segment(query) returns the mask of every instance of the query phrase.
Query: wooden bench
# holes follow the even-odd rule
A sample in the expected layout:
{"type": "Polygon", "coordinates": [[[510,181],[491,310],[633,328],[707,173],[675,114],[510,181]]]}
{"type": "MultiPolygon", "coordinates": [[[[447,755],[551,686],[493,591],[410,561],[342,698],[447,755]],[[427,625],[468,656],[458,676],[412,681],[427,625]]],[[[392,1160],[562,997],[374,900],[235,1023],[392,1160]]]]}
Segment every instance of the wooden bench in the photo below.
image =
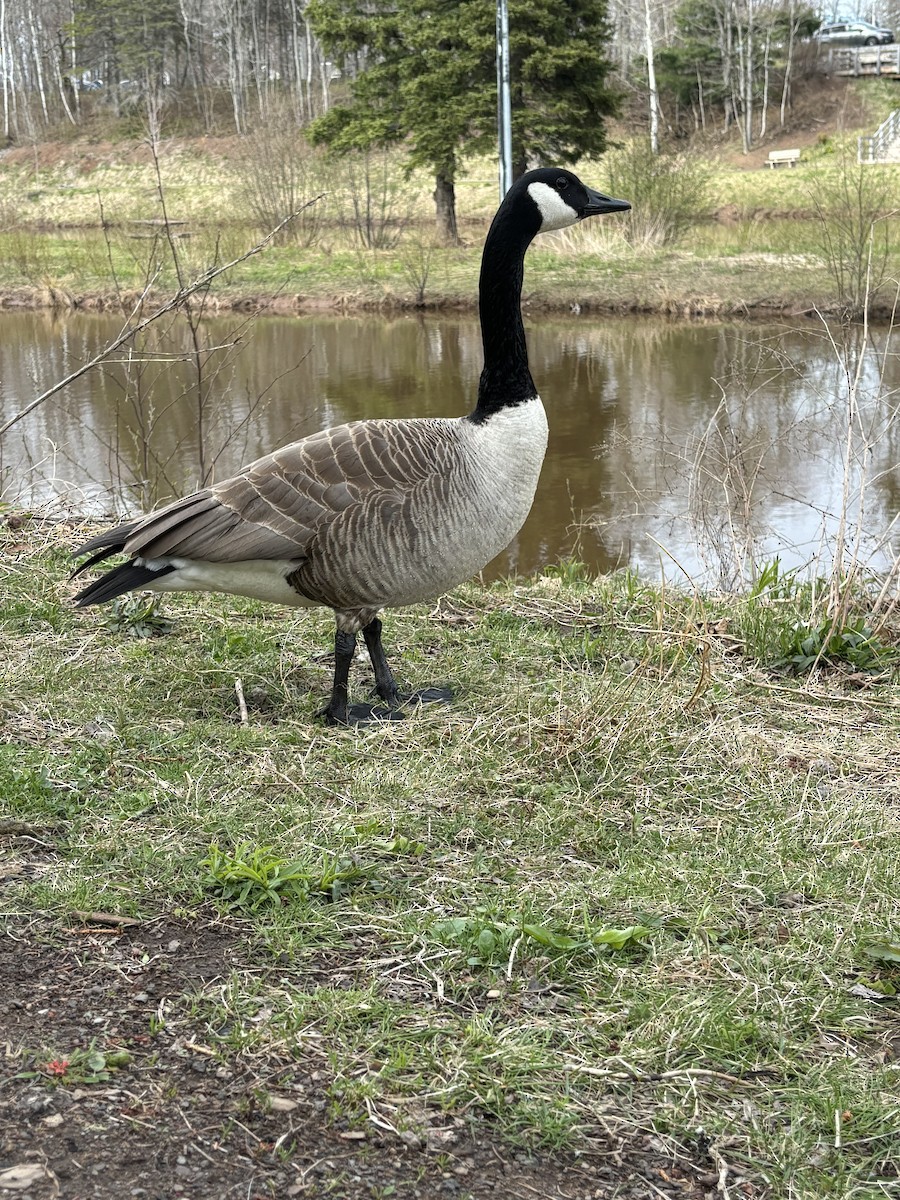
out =
{"type": "Polygon", "coordinates": [[[767,165],[771,168],[786,166],[794,167],[800,159],[800,149],[787,149],[785,150],[774,150],[768,153],[767,165]]]}

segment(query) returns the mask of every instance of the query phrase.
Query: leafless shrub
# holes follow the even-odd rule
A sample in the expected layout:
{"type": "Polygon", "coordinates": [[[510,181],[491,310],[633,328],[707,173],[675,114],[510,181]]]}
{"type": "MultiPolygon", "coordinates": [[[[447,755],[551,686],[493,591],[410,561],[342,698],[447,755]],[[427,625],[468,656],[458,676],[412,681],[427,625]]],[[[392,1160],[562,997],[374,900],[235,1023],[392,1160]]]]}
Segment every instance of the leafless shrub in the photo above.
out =
{"type": "Polygon", "coordinates": [[[845,151],[837,161],[835,175],[827,186],[810,193],[820,228],[819,255],[834,284],[842,320],[854,320],[864,313],[883,288],[887,280],[891,254],[891,226],[889,218],[897,214],[894,174],[876,165],[857,164],[845,151]]]}
{"type": "MultiPolygon", "coordinates": [[[[900,395],[886,383],[894,327],[876,341],[865,324],[829,326],[823,322],[822,333],[832,351],[836,388],[818,392],[806,381],[811,400],[763,426],[753,399],[753,379],[738,374],[722,383],[722,402],[689,451],[692,455],[688,515],[695,531],[701,558],[720,586],[732,590],[756,585],[769,567],[773,539],[758,515],[774,494],[787,503],[812,509],[819,529],[817,545],[810,545],[804,576],[815,582],[817,619],[833,622],[835,630],[844,628],[864,593],[869,612],[876,612],[897,599],[900,565],[896,547],[897,519],[887,517],[874,502],[875,488],[886,470],[875,463],[896,461],[886,449],[900,436],[900,395]],[[795,470],[781,474],[780,462],[803,455],[810,473],[838,470],[839,495],[825,507],[809,492],[798,495],[788,482],[795,470]]],[[[795,369],[784,361],[783,370],[795,369]]]]}
{"type": "MultiPolygon", "coordinates": [[[[872,574],[870,563],[874,549],[882,559],[893,560],[893,568],[880,571],[881,583],[872,607],[877,613],[889,599],[896,602],[900,585],[900,562],[894,546],[897,518],[876,534],[871,525],[870,494],[877,479],[872,470],[874,448],[896,438],[900,421],[900,394],[885,385],[885,364],[892,351],[892,337],[896,328],[893,321],[880,354],[870,339],[866,314],[870,300],[867,292],[861,296],[863,319],[862,327],[841,328],[839,338],[826,326],[826,332],[843,380],[836,423],[841,435],[843,471],[841,497],[828,572],[827,615],[837,628],[843,625],[866,577],[872,574]]],[[[895,296],[895,310],[900,291],[895,296]]]]}
{"type": "Polygon", "coordinates": [[[404,241],[399,253],[399,258],[403,274],[414,290],[414,301],[417,307],[424,307],[427,287],[433,269],[437,245],[435,236],[431,232],[424,234],[419,231],[404,241]]]}
{"type": "Polygon", "coordinates": [[[687,153],[652,153],[648,139],[637,138],[625,146],[605,156],[604,163],[609,191],[630,201],[633,209],[622,218],[622,229],[629,242],[638,246],[671,244],[678,241],[687,228],[707,211],[710,169],[698,156],[687,153]]]}
{"type": "Polygon", "coordinates": [[[353,211],[355,231],[362,245],[370,249],[390,249],[397,245],[406,227],[412,219],[419,194],[411,192],[408,181],[398,167],[395,157],[385,150],[368,150],[347,155],[340,160],[343,182],[353,211]]]}
{"type": "Polygon", "coordinates": [[[723,590],[736,591],[756,582],[766,563],[762,547],[772,539],[760,514],[767,509],[773,494],[786,486],[780,474],[790,475],[785,452],[800,439],[803,416],[786,412],[772,424],[759,423],[760,394],[775,374],[793,376],[796,370],[775,345],[769,344],[754,351],[751,347],[733,364],[730,375],[718,381],[722,399],[706,424],[684,448],[688,479],[687,517],[693,529],[698,553],[709,577],[723,590]]]}
{"type": "MultiPolygon", "coordinates": [[[[268,120],[243,138],[236,159],[240,173],[238,195],[258,229],[271,230],[316,194],[328,191],[333,170],[324,153],[310,146],[303,133],[286,114],[273,113],[268,120]]],[[[281,232],[279,240],[305,246],[312,245],[319,236],[326,210],[320,202],[305,210],[281,232]]]]}

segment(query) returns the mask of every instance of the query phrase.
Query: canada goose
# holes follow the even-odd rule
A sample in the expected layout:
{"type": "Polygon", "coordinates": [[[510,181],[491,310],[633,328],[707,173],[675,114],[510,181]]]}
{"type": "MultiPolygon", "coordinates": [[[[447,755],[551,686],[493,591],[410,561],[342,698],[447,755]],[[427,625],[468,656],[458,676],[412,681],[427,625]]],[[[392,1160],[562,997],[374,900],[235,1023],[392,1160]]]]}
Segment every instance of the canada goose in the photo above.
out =
{"type": "MultiPolygon", "coordinates": [[[[348,673],[361,629],[374,667],[376,694],[394,711],[402,702],[382,647],[380,609],[432,600],[479,571],[514,538],[531,508],[547,443],[546,415],[529,371],[520,305],[525,251],[537,232],[561,229],[592,215],[628,210],[631,205],[588,188],[566,169],[550,168],[527,172],[512,186],[495,215],[485,243],[478,289],[484,360],[474,412],[462,418],[370,419],[330,428],[282,448],[248,465],[237,475],[92,538],[73,553],[92,555],[73,575],[121,551],[130,558],[76,594],[77,607],[102,603],[133,589],[157,591],[220,591],[293,606],[329,606],[336,617],[334,678],[331,699],[323,715],[329,724],[348,724],[380,713],[367,705],[348,707],[348,673]]],[[[438,698],[436,689],[417,698],[438,698]]]]}

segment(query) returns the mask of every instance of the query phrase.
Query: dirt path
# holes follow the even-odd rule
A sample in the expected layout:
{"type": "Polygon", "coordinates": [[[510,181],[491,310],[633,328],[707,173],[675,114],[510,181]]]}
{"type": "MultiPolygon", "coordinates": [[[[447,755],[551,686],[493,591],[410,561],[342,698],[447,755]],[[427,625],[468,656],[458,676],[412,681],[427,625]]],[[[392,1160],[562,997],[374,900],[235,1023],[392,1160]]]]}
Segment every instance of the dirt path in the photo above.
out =
{"type": "Polygon", "coordinates": [[[77,1200],[258,1198],[275,1196],[513,1198],[646,1200],[651,1195],[696,1200],[715,1192],[709,1163],[670,1162],[649,1136],[626,1146],[598,1130],[580,1156],[541,1156],[515,1150],[494,1137],[490,1126],[469,1116],[423,1111],[418,1126],[397,1130],[379,1116],[353,1125],[329,1112],[327,1084],[331,1077],[326,1050],[293,1062],[228,1052],[228,1029],[213,1030],[197,1016],[193,1000],[222,986],[232,966],[248,964],[241,929],[212,918],[202,925],[166,920],[122,928],[81,921],[10,923],[0,943],[0,1043],[6,1046],[0,1095],[0,1197],[77,1200]]]}

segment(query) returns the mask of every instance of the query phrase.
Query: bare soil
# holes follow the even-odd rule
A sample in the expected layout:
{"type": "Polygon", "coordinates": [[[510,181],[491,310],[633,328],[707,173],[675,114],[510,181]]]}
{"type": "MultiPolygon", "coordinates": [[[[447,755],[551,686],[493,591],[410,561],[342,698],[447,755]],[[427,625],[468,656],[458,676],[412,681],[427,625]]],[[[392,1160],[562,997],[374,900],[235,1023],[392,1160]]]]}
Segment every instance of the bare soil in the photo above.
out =
{"type": "MultiPolygon", "coordinates": [[[[8,923],[0,944],[0,1043],[6,1047],[0,1098],[0,1193],[32,1200],[121,1200],[127,1196],[156,1200],[311,1196],[364,1197],[526,1197],[643,1200],[650,1195],[695,1200],[715,1195],[716,1175],[702,1148],[675,1161],[649,1133],[624,1142],[599,1128],[589,1132],[581,1154],[539,1154],[509,1147],[484,1119],[421,1109],[418,1126],[399,1130],[362,1120],[352,1124],[328,1112],[327,1087],[330,1077],[325,1054],[296,1060],[244,1056],[227,1050],[227,1030],[212,1030],[193,1014],[192,998],[214,991],[235,967],[284,973],[279,964],[255,964],[242,927],[211,915],[197,923],[166,918],[122,928],[78,919],[56,922],[43,918],[8,923]],[[129,1060],[97,1081],[71,1071],[57,1081],[51,1067],[93,1047],[108,1055],[125,1050],[129,1060]],[[4,1171],[26,1169],[24,1189],[4,1191],[4,1171]]],[[[333,969],[325,959],[306,982],[311,986],[328,984],[333,969]]]]}

